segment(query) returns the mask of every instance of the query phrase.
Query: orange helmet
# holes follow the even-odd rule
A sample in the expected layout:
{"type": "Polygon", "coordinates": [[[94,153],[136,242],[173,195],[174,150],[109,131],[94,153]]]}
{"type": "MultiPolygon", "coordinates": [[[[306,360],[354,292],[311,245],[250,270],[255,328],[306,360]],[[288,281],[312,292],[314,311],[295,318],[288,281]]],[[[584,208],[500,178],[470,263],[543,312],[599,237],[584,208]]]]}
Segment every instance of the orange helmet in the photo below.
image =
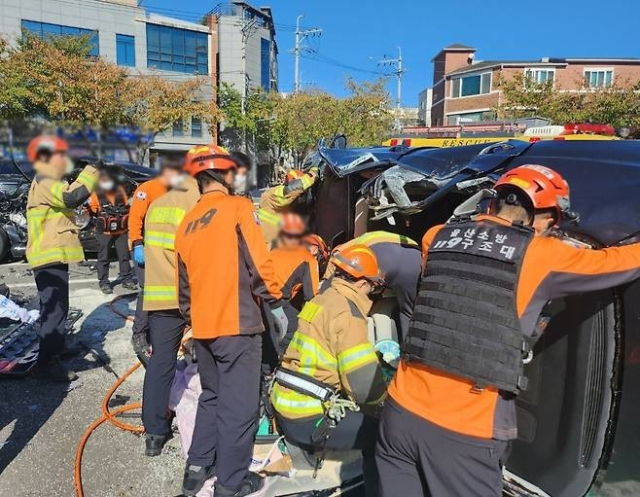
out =
{"type": "Polygon", "coordinates": [[[376,285],[383,285],[384,279],[379,269],[377,259],[374,253],[368,246],[361,244],[356,244],[339,251],[335,251],[331,257],[331,261],[339,270],[355,279],[366,279],[376,285]]]}
{"type": "Polygon", "coordinates": [[[296,179],[301,178],[305,174],[301,171],[296,169],[292,169],[287,172],[287,173],[285,177],[284,184],[286,186],[291,182],[295,180],[296,179]]]}
{"type": "Polygon", "coordinates": [[[327,246],[323,239],[317,234],[310,234],[304,238],[303,242],[307,245],[313,246],[317,247],[322,261],[326,261],[328,259],[329,255],[327,246]]]}
{"type": "Polygon", "coordinates": [[[185,171],[194,176],[204,171],[226,171],[237,168],[237,164],[230,156],[224,148],[211,144],[211,145],[198,146],[191,149],[187,154],[185,167],[185,171]]]}
{"type": "Polygon", "coordinates": [[[527,164],[510,170],[500,177],[494,186],[495,190],[499,192],[501,188],[508,186],[517,188],[524,192],[531,201],[535,210],[546,209],[555,209],[558,223],[563,215],[574,215],[570,210],[569,185],[559,173],[545,166],[532,164],[527,164]]]}
{"type": "Polygon", "coordinates": [[[288,235],[297,236],[302,236],[306,232],[306,228],[305,223],[301,216],[297,214],[293,213],[285,213],[282,217],[280,223],[280,232],[288,235]]]}
{"type": "Polygon", "coordinates": [[[69,145],[65,140],[55,136],[41,135],[31,140],[27,148],[27,158],[33,163],[41,152],[46,152],[50,154],[58,152],[67,152],[69,149],[69,145]]]}

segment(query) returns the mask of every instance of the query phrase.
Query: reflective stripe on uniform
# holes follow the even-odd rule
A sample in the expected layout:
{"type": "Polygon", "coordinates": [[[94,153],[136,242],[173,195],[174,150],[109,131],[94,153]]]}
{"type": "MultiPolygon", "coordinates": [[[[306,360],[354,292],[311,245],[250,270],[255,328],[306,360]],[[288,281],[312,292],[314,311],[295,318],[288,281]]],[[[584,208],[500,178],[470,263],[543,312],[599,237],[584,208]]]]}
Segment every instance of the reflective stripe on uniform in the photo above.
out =
{"type": "Polygon", "coordinates": [[[306,302],[302,310],[298,315],[299,319],[301,319],[307,322],[311,323],[316,316],[321,312],[322,306],[319,305],[312,302],[306,302]]]}
{"type": "Polygon", "coordinates": [[[275,199],[279,206],[284,206],[288,204],[285,192],[285,188],[284,185],[279,185],[281,186],[276,187],[273,193],[275,199]]]}
{"type": "MultiPolygon", "coordinates": [[[[84,252],[81,246],[56,247],[51,249],[41,250],[40,247],[43,240],[44,232],[43,225],[51,220],[64,217],[70,217],[73,213],[72,209],[43,207],[41,208],[32,208],[27,210],[27,216],[28,230],[30,241],[26,255],[28,262],[33,266],[47,264],[53,262],[74,262],[84,260],[84,252]]],[[[61,187],[65,186],[60,184],[61,187]]]]}
{"type": "MultiPolygon", "coordinates": [[[[307,358],[312,360],[313,364],[319,363],[327,368],[336,370],[337,366],[337,360],[316,341],[313,339],[299,332],[296,332],[291,341],[290,346],[299,352],[301,356],[301,362],[304,364],[307,358]]],[[[304,374],[308,374],[307,372],[299,371],[304,374]]]]}
{"type": "Polygon", "coordinates": [[[52,207],[62,208],[66,207],[63,199],[63,195],[65,186],[65,184],[61,182],[56,182],[51,186],[52,202],[52,207]]]}
{"type": "Polygon", "coordinates": [[[258,217],[260,221],[274,226],[278,226],[280,222],[280,216],[276,214],[270,213],[264,209],[260,208],[258,210],[258,217]]]}
{"type": "Polygon", "coordinates": [[[345,374],[362,367],[370,363],[377,362],[378,360],[375,350],[370,343],[364,343],[341,352],[338,356],[338,366],[340,371],[345,374]]]}
{"type": "Polygon", "coordinates": [[[83,170],[78,176],[77,181],[85,186],[89,191],[93,190],[96,183],[98,179],[93,175],[83,170]]]}
{"type": "Polygon", "coordinates": [[[275,382],[271,392],[271,400],[276,410],[281,414],[285,415],[310,416],[323,413],[324,411],[321,401],[300,393],[295,392],[289,389],[283,388],[275,382]]]}
{"type": "Polygon", "coordinates": [[[174,226],[179,226],[181,223],[186,213],[184,209],[176,207],[152,207],[147,215],[146,222],[150,224],[170,224],[174,226]]]}
{"type": "Polygon", "coordinates": [[[299,178],[303,186],[303,189],[306,190],[312,186],[314,182],[314,178],[311,176],[307,174],[306,174],[299,178]]]}
{"type": "Polygon", "coordinates": [[[144,287],[144,300],[149,302],[170,301],[175,301],[177,298],[177,291],[175,285],[150,285],[146,284],[144,287]]]}
{"type": "Polygon", "coordinates": [[[152,247],[158,247],[170,250],[174,250],[175,244],[175,234],[159,231],[146,231],[144,235],[144,241],[145,245],[152,247]]]}
{"type": "Polygon", "coordinates": [[[52,262],[74,262],[84,260],[84,252],[82,247],[60,247],[44,250],[45,251],[35,250],[31,251],[27,255],[28,262],[32,265],[41,265],[52,262]]]}
{"type": "Polygon", "coordinates": [[[361,243],[369,246],[376,243],[396,243],[418,247],[418,243],[406,236],[392,233],[382,232],[370,232],[372,233],[367,233],[357,238],[358,243],[361,243]]]}

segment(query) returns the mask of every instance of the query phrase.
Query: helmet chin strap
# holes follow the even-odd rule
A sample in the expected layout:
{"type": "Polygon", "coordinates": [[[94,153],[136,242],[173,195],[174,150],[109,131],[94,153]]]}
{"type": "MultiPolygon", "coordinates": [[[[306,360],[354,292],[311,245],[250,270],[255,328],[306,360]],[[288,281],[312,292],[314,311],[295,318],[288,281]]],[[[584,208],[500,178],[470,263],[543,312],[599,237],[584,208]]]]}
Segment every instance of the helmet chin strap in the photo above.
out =
{"type": "Polygon", "coordinates": [[[203,171],[206,173],[216,181],[224,186],[228,190],[230,195],[231,195],[235,194],[233,186],[226,182],[223,177],[220,173],[214,170],[206,170],[208,171],[203,171]]]}

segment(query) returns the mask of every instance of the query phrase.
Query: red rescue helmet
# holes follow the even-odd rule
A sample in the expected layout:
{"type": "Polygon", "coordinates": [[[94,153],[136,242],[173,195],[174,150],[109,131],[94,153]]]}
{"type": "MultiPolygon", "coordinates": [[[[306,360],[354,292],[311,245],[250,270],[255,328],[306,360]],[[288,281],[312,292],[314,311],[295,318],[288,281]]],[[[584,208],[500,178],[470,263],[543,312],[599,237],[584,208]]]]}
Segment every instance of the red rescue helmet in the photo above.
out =
{"type": "Polygon", "coordinates": [[[227,171],[231,169],[237,169],[237,164],[230,156],[228,152],[223,148],[213,144],[211,145],[198,146],[191,149],[187,154],[185,169],[192,177],[204,171],[227,171]]]}
{"type": "Polygon", "coordinates": [[[339,251],[335,251],[331,257],[331,261],[336,267],[340,271],[350,276],[355,279],[366,279],[375,285],[384,285],[384,279],[379,269],[377,258],[374,253],[368,246],[361,244],[356,244],[339,251]]]}
{"type": "Polygon", "coordinates": [[[494,187],[497,192],[506,187],[514,187],[524,192],[531,201],[535,210],[552,209],[556,212],[556,222],[558,223],[563,215],[576,216],[570,210],[569,185],[559,173],[545,166],[533,164],[527,164],[512,169],[499,178],[494,187]]]}
{"type": "Polygon", "coordinates": [[[287,173],[285,177],[284,184],[286,186],[291,182],[295,180],[304,176],[304,173],[301,171],[296,169],[292,169],[287,172],[287,173]]]}
{"type": "Polygon", "coordinates": [[[39,154],[44,152],[51,154],[59,152],[68,153],[69,147],[67,141],[56,136],[41,135],[31,140],[27,148],[27,156],[30,162],[35,162],[39,154]]]}
{"type": "Polygon", "coordinates": [[[313,246],[317,247],[322,261],[326,261],[328,259],[329,255],[327,246],[323,239],[317,234],[311,234],[304,237],[303,241],[306,245],[313,246]]]}
{"type": "Polygon", "coordinates": [[[301,237],[306,232],[306,228],[305,223],[301,216],[297,214],[293,213],[285,213],[282,217],[280,223],[280,232],[284,234],[294,236],[301,237]]]}

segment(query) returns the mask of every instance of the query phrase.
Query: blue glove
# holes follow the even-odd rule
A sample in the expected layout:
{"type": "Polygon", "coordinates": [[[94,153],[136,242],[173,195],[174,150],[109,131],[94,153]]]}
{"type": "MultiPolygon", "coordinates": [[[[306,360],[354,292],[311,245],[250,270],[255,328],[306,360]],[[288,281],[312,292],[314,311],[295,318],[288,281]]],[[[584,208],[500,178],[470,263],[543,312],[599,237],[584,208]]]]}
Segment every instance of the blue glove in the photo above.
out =
{"type": "Polygon", "coordinates": [[[133,258],[135,263],[140,267],[144,267],[145,263],[144,251],[144,247],[141,243],[133,248],[133,258]]]}
{"type": "Polygon", "coordinates": [[[272,314],[274,318],[275,324],[278,329],[280,337],[280,340],[284,339],[286,335],[288,327],[288,319],[282,307],[278,307],[271,310],[271,314],[272,314]]]}

